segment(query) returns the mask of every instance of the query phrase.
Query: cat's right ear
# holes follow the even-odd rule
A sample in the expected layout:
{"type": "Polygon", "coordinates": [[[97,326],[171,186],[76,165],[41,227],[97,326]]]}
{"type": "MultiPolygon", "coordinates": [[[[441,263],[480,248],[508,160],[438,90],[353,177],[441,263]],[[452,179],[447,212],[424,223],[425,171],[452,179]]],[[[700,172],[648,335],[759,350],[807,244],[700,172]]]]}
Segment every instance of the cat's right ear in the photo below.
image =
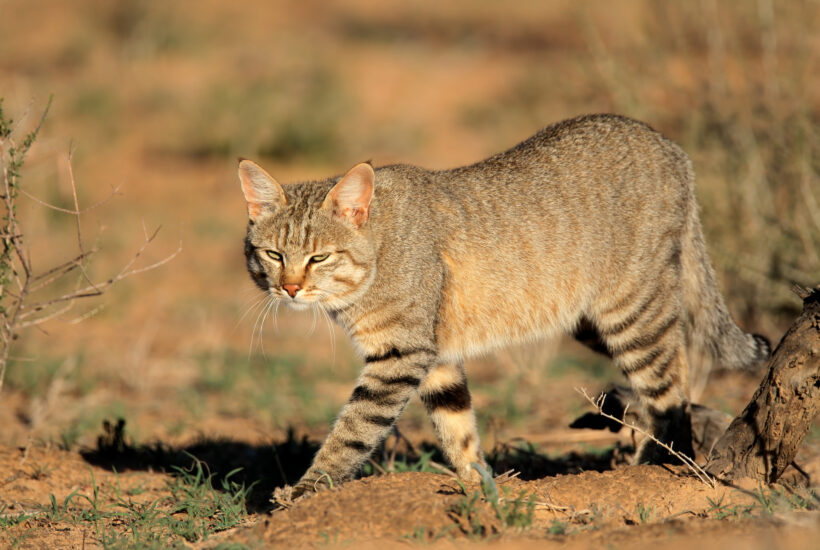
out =
{"type": "Polygon", "coordinates": [[[278,182],[256,163],[246,159],[240,159],[238,170],[239,177],[244,195],[247,202],[249,219],[255,220],[265,211],[275,211],[282,207],[286,204],[286,197],[283,189],[278,182]]]}

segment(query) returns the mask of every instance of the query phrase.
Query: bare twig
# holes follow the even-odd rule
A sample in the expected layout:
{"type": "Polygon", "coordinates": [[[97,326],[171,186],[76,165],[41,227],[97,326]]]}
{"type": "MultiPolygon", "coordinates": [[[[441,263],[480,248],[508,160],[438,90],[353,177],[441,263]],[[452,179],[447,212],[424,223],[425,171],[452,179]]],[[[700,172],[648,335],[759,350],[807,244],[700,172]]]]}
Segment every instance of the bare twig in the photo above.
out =
{"type": "Polygon", "coordinates": [[[182,243],[181,236],[177,249],[163,259],[143,267],[137,268],[131,268],[148,246],[156,237],[161,228],[157,228],[153,234],[144,242],[131,259],[117,274],[101,282],[91,284],[54,298],[28,305],[22,307],[27,311],[19,316],[23,319],[29,317],[52,305],[63,302],[72,302],[78,299],[99,296],[109,287],[117,282],[134,275],[155,269],[171,261],[182,251],[182,243]]]}
{"type": "MultiPolygon", "coordinates": [[[[9,357],[9,347],[20,331],[26,328],[39,328],[44,323],[62,315],[71,309],[77,300],[101,295],[114,284],[128,277],[158,268],[175,258],[182,249],[181,236],[177,250],[160,260],[144,266],[136,267],[139,259],[158,234],[159,228],[149,235],[144,227],[145,239],[134,255],[112,276],[100,282],[92,278],[85,268],[88,259],[100,249],[96,246],[86,247],[82,224],[82,215],[106,203],[120,193],[120,186],[113,187],[110,193],[101,200],[85,208],[81,209],[70,149],[67,156],[68,177],[72,198],[73,208],[64,208],[45,201],[22,189],[19,184],[19,174],[26,154],[35,140],[48,112],[47,107],[35,128],[18,144],[13,136],[18,127],[10,128],[0,109],[0,201],[6,209],[0,233],[0,248],[2,271],[0,279],[0,371],[0,390],[2,386],[9,357]],[[79,252],[73,257],[35,274],[28,250],[24,244],[24,232],[15,212],[17,195],[21,193],[45,208],[73,216],[76,227],[76,245],[79,252]],[[55,296],[41,296],[44,291],[73,273],[80,273],[74,289],[55,296]]],[[[101,307],[97,307],[71,321],[78,322],[96,313],[101,307]]]]}
{"type": "Polygon", "coordinates": [[[19,189],[20,193],[30,199],[42,206],[49,209],[71,215],[77,215],[86,213],[95,209],[107,203],[116,196],[120,196],[124,193],[119,192],[123,185],[120,184],[115,187],[113,187],[110,193],[102,199],[91,205],[78,210],[74,210],[61,207],[48,202],[41,199],[23,189],[19,189]]]}
{"type": "Polygon", "coordinates": [[[574,388],[579,393],[596,408],[598,414],[606,418],[614,421],[632,430],[645,436],[663,448],[676,458],[686,465],[696,476],[701,481],[712,488],[717,488],[717,481],[692,459],[684,454],[675,450],[669,445],[659,440],[653,435],[634,423],[626,421],[626,409],[623,418],[618,418],[608,413],[604,412],[603,407],[605,398],[605,394],[600,394],[596,400],[590,397],[584,388],[574,388]]]}

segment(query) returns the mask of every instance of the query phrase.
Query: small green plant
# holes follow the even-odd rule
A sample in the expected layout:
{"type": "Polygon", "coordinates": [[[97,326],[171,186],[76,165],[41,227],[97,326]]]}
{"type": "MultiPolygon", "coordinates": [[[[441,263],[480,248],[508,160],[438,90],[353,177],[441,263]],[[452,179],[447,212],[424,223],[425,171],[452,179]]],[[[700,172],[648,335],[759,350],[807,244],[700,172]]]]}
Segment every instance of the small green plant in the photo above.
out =
{"type": "Polygon", "coordinates": [[[514,498],[510,498],[509,491],[505,488],[503,496],[500,495],[497,485],[491,473],[477,463],[472,463],[473,467],[479,474],[481,478],[480,488],[482,492],[475,491],[468,497],[465,485],[458,481],[465,496],[450,508],[450,512],[463,531],[470,536],[480,538],[497,534],[506,529],[523,530],[528,529],[532,523],[535,505],[535,499],[533,495],[527,495],[522,491],[514,498]],[[489,505],[491,514],[487,513],[479,504],[480,498],[489,505]]]}
{"type": "Polygon", "coordinates": [[[0,522],[0,528],[4,537],[0,537],[0,541],[4,539],[7,544],[7,548],[15,549],[23,546],[27,539],[31,538],[35,534],[34,530],[29,529],[24,531],[18,535],[13,534],[8,527],[15,527],[20,524],[16,524],[7,526],[0,522]]]}
{"type": "Polygon", "coordinates": [[[446,536],[453,526],[448,526],[437,531],[428,528],[424,526],[419,526],[414,529],[412,533],[402,536],[402,539],[412,544],[421,545],[431,544],[441,539],[446,536]]]}
{"type": "Polygon", "coordinates": [[[230,479],[242,469],[231,470],[221,481],[222,491],[217,491],[212,484],[212,474],[206,474],[203,463],[195,458],[191,469],[175,467],[179,477],[170,486],[173,505],[168,515],[170,519],[181,513],[185,516],[178,520],[169,522],[169,527],[173,532],[189,541],[193,541],[207,538],[210,534],[228,529],[237,525],[247,516],[246,499],[253,486],[246,487],[230,479]]]}
{"type": "Polygon", "coordinates": [[[318,533],[322,540],[317,544],[324,546],[330,546],[337,547],[344,544],[339,542],[339,535],[338,531],[334,531],[332,534],[322,531],[318,533]]]}
{"type": "Polygon", "coordinates": [[[562,536],[568,533],[569,523],[567,522],[556,519],[554,519],[551,523],[547,533],[557,536],[562,536]]]}
{"type": "Polygon", "coordinates": [[[33,516],[31,514],[21,513],[7,513],[8,506],[4,503],[0,505],[0,528],[5,529],[17,526],[24,523],[33,516]]]}
{"type": "Polygon", "coordinates": [[[770,516],[774,514],[777,504],[776,493],[773,491],[768,491],[763,487],[759,485],[758,489],[754,494],[758,504],[759,504],[763,515],[770,516]]]}
{"type": "MultiPolygon", "coordinates": [[[[167,484],[171,494],[148,502],[134,502],[130,496],[143,491],[123,491],[117,478],[112,487],[113,504],[110,499],[102,497],[102,490],[91,472],[91,493],[85,494],[75,490],[60,501],[52,494],[48,505],[43,507],[38,517],[51,523],[64,522],[86,525],[104,548],[173,548],[182,547],[181,539],[188,542],[203,541],[214,533],[237,526],[248,516],[245,503],[251,488],[231,480],[240,470],[230,471],[222,480],[220,489],[214,488],[213,475],[207,473],[204,463],[192,457],[194,463],[188,468],[176,468],[177,476],[167,484]]],[[[0,527],[14,526],[29,518],[15,516],[15,520],[7,519],[0,527]]]]}
{"type": "Polygon", "coordinates": [[[49,477],[53,471],[55,467],[46,465],[38,464],[34,464],[30,469],[28,474],[30,479],[35,480],[41,480],[49,477]]]}
{"type": "Polygon", "coordinates": [[[606,518],[607,506],[600,506],[597,504],[592,504],[590,507],[590,514],[588,518],[589,525],[592,530],[597,530],[605,526],[606,522],[606,518]]]}
{"type": "Polygon", "coordinates": [[[751,512],[754,508],[754,505],[732,505],[724,504],[725,493],[717,500],[706,497],[711,507],[707,511],[707,515],[714,514],[714,517],[719,520],[728,519],[737,520],[751,517],[751,512]]]}
{"type": "Polygon", "coordinates": [[[645,524],[649,522],[653,515],[653,508],[650,506],[646,506],[642,503],[638,503],[636,506],[635,511],[641,524],[645,524]]]}
{"type": "Polygon", "coordinates": [[[813,510],[817,509],[820,502],[816,493],[812,489],[800,490],[791,490],[786,487],[766,487],[760,486],[754,494],[763,516],[771,516],[778,512],[786,512],[798,510],[813,510]]]}
{"type": "Polygon", "coordinates": [[[74,518],[72,511],[71,505],[74,498],[77,494],[79,490],[75,490],[64,498],[62,502],[58,503],[57,499],[53,493],[49,495],[50,503],[43,510],[44,516],[47,520],[52,522],[67,521],[72,521],[74,518]]]}
{"type": "Polygon", "coordinates": [[[443,471],[433,463],[432,458],[436,451],[421,451],[417,459],[413,459],[409,456],[405,455],[392,462],[392,467],[388,468],[386,463],[381,464],[383,468],[396,472],[416,472],[439,473],[443,471]]]}
{"type": "Polygon", "coordinates": [[[795,491],[789,492],[785,490],[780,491],[782,496],[794,509],[801,510],[817,510],[820,505],[820,498],[814,488],[809,488],[799,492],[795,491]]]}

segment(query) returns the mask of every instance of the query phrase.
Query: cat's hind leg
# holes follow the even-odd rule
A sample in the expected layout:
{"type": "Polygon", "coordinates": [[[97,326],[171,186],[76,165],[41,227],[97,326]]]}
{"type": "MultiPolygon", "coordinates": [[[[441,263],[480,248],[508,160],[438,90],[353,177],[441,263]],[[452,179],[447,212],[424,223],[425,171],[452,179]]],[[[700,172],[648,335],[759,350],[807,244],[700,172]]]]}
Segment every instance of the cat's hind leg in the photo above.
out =
{"type": "Polygon", "coordinates": [[[444,455],[453,467],[460,478],[475,481],[479,479],[478,473],[470,465],[475,462],[488,469],[484,460],[480,447],[476,421],[472,406],[463,364],[459,363],[445,363],[432,368],[419,386],[418,391],[432,421],[444,455]]]}
{"type": "MultiPolygon", "coordinates": [[[[596,325],[615,361],[627,378],[647,414],[650,430],[656,438],[689,457],[694,457],[692,441],[687,385],[688,367],[685,350],[684,315],[673,269],[661,272],[655,281],[645,283],[620,300],[596,313],[596,325]]],[[[656,443],[646,440],[637,451],[636,463],[678,462],[674,457],[656,443]]]]}

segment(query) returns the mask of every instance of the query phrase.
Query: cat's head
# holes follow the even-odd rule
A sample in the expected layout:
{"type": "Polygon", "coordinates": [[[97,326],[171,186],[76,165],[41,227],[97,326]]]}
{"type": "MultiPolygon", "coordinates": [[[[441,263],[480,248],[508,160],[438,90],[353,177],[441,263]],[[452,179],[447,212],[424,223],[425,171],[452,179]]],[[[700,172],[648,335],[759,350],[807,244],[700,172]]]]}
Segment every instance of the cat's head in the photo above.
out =
{"type": "Polygon", "coordinates": [[[245,246],[248,271],[258,286],[295,309],[303,309],[317,302],[333,312],[356,302],[365,292],[375,276],[375,255],[368,223],[375,176],[373,168],[367,163],[357,164],[334,185],[333,181],[302,183],[282,186],[261,167],[249,160],[240,160],[239,177],[247,203],[249,222],[245,246]]]}

